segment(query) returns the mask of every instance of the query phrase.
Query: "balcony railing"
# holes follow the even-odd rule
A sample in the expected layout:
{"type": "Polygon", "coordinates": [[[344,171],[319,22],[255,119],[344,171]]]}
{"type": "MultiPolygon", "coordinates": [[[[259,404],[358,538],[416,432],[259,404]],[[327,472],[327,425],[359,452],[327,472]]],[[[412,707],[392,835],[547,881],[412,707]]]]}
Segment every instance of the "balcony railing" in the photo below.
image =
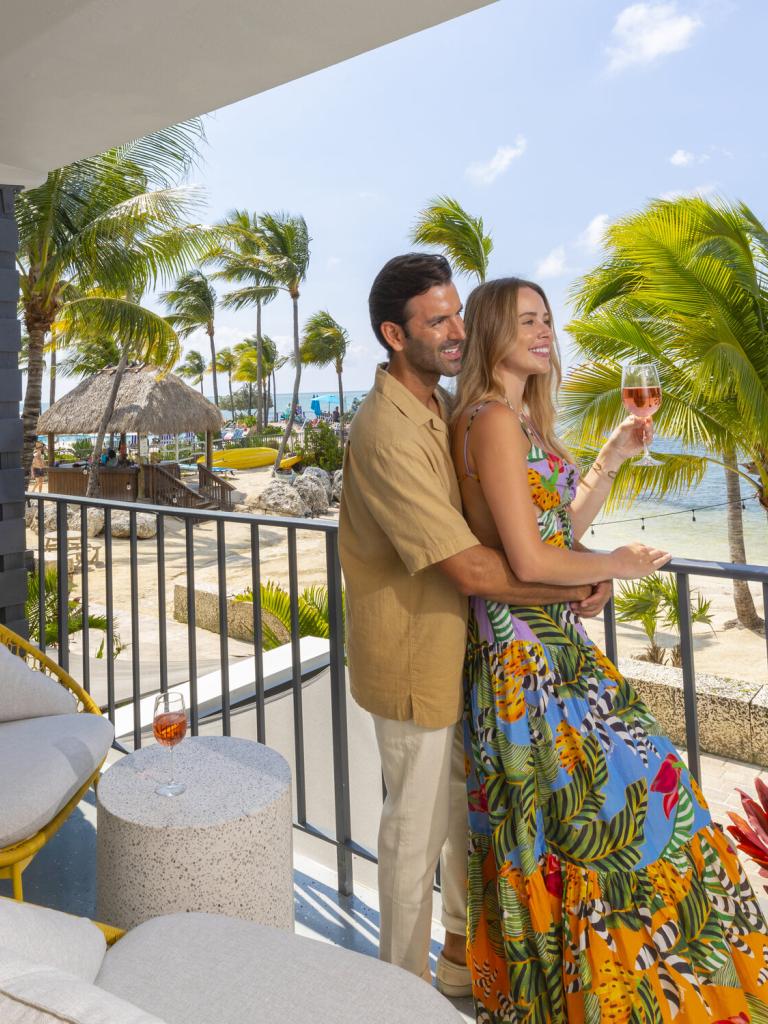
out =
{"type": "MultiPolygon", "coordinates": [[[[128,707],[132,707],[132,741],[135,748],[142,745],[141,701],[169,688],[166,567],[167,527],[170,518],[182,523],[187,615],[186,631],[190,730],[195,736],[203,723],[231,735],[233,713],[254,714],[256,739],[265,743],[265,702],[281,695],[292,696],[296,807],[295,828],[335,846],[339,893],[352,894],[353,854],[374,862],[375,854],[354,838],[351,807],[341,576],[336,522],[320,519],[306,520],[177,507],[173,508],[48,494],[27,494],[28,501],[37,502],[37,569],[40,586],[37,615],[43,624],[46,617],[45,579],[42,568],[52,531],[45,533],[45,506],[55,506],[56,534],[58,662],[69,669],[69,578],[79,578],[79,598],[83,621],[81,682],[90,693],[92,686],[88,620],[95,573],[103,572],[106,631],[105,685],[103,709],[113,722],[128,707]],[[299,556],[297,535],[301,530],[320,534],[324,539],[329,616],[328,670],[334,795],[334,834],[314,824],[307,803],[302,686],[304,681],[299,630],[299,556]],[[286,538],[290,613],[290,669],[287,680],[265,685],[261,599],[261,530],[283,530],[286,538]],[[228,635],[227,527],[246,527],[251,568],[253,676],[252,686],[237,685],[234,702],[230,682],[230,639],[228,635]],[[214,701],[198,693],[198,635],[195,592],[195,528],[202,523],[212,524],[215,534],[220,686],[214,701]],[[140,603],[148,588],[139,578],[137,515],[150,514],[157,522],[155,549],[158,627],[157,666],[151,686],[143,682],[140,652],[140,603]],[[111,656],[116,630],[114,537],[112,523],[115,513],[128,513],[128,608],[118,610],[130,620],[131,693],[124,701],[116,698],[114,661],[111,656]],[[104,510],[104,566],[91,565],[87,513],[92,507],[104,510]],[[79,555],[73,575],[70,555],[79,555]],[[80,511],[73,516],[79,532],[71,524],[72,508],[80,511]]],[[[673,573],[677,579],[688,764],[694,777],[701,778],[694,656],[691,622],[689,577],[693,576],[744,580],[761,584],[764,609],[768,610],[768,567],[675,559],[662,570],[673,573]]],[[[604,611],[606,654],[617,662],[616,619],[612,601],[604,611]]],[[[44,629],[39,644],[45,650],[44,629]]]]}

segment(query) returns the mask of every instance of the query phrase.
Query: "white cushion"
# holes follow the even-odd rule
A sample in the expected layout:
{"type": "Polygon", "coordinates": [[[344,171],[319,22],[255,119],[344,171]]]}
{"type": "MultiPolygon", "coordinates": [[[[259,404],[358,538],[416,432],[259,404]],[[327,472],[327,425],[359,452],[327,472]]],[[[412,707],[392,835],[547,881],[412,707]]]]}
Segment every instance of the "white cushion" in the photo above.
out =
{"type": "Polygon", "coordinates": [[[11,959],[0,954],[0,1021],[4,1024],[86,1024],[165,1024],[161,1019],[74,976],[55,968],[37,965],[23,959],[11,959]]]}
{"type": "Polygon", "coordinates": [[[96,714],[78,713],[0,723],[0,847],[10,845],[33,835],[53,818],[96,769],[108,751],[113,738],[113,726],[107,718],[96,714]]]}
{"type": "Polygon", "coordinates": [[[76,711],[76,703],[73,694],[58,682],[28,666],[23,659],[12,653],[4,644],[0,643],[0,722],[31,718],[41,716],[67,714],[76,711]]]}
{"type": "Polygon", "coordinates": [[[72,974],[89,983],[94,981],[101,966],[106,949],[106,942],[102,931],[88,919],[76,917],[51,909],[0,897],[0,955],[20,957],[37,964],[56,968],[72,974]]]}
{"type": "Polygon", "coordinates": [[[108,950],[95,983],[114,994],[161,1015],[170,1024],[308,1024],[463,1024],[453,1005],[420,978],[368,956],[244,920],[215,915],[190,913],[160,916],[140,924],[108,950]]]}

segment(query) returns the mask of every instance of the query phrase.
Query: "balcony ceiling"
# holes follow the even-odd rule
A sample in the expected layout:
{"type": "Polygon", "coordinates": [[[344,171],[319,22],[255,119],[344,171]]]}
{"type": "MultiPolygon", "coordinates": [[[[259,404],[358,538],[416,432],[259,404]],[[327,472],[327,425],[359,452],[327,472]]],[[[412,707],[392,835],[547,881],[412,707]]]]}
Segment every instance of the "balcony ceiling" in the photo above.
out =
{"type": "Polygon", "coordinates": [[[49,170],[194,115],[208,112],[486,5],[488,0],[209,0],[3,0],[0,39],[0,183],[31,185],[41,182],[49,170]]]}

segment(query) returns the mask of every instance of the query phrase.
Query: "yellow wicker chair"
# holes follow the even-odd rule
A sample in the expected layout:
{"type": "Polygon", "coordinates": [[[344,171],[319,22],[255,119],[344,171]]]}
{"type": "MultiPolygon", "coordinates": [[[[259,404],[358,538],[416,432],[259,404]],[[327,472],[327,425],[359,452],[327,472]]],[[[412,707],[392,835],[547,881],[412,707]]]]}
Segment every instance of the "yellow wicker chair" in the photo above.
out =
{"type": "MultiPolygon", "coordinates": [[[[10,846],[0,848],[0,878],[8,878],[12,880],[14,899],[23,900],[22,874],[35,855],[58,830],[80,801],[88,789],[98,778],[103,760],[96,770],[51,821],[31,837],[10,846]]],[[[47,675],[72,692],[76,699],[78,712],[101,715],[99,707],[80,685],[54,661],[30,643],[0,624],[0,641],[13,653],[23,658],[32,668],[47,675]]]]}

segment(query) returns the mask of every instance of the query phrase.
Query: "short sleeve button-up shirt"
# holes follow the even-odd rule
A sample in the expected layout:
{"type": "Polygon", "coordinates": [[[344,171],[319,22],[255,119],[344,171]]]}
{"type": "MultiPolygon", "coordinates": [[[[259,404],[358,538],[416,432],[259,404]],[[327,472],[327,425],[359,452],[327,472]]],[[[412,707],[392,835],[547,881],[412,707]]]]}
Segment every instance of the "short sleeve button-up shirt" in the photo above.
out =
{"type": "Polygon", "coordinates": [[[435,564],[479,543],[462,516],[459,489],[452,461],[447,424],[382,367],[377,370],[375,385],[353,418],[346,452],[340,516],[340,553],[346,591],[348,658],[352,695],[361,706],[379,716],[399,720],[412,719],[419,725],[431,728],[447,727],[460,719],[462,701],[461,680],[466,637],[467,601],[435,564]]]}

